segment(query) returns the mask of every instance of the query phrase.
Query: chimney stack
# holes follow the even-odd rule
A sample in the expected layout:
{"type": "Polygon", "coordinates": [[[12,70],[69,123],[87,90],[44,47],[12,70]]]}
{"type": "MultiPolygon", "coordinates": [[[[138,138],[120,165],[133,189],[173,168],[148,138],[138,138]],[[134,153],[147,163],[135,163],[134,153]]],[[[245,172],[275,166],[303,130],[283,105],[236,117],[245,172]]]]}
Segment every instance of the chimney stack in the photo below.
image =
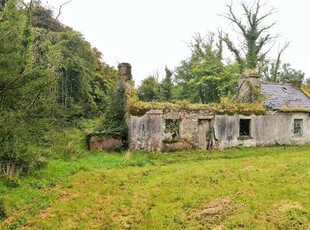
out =
{"type": "Polygon", "coordinates": [[[259,99],[261,88],[261,84],[260,77],[256,70],[252,69],[246,69],[242,72],[240,80],[239,81],[239,85],[237,93],[235,100],[238,102],[253,102],[259,99]]]}
{"type": "Polygon", "coordinates": [[[118,66],[119,76],[124,80],[127,82],[132,80],[131,67],[132,66],[128,63],[120,63],[118,66]]]}

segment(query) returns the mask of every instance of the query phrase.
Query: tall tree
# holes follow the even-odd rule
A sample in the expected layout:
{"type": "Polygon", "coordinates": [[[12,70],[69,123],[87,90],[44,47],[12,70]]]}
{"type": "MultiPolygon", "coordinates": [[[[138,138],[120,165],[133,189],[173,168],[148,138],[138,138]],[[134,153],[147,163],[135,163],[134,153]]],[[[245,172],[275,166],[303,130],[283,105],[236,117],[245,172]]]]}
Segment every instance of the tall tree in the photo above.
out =
{"type": "Polygon", "coordinates": [[[279,82],[284,82],[282,83],[289,82],[303,82],[305,75],[305,73],[300,70],[297,70],[291,67],[291,64],[287,63],[284,63],[282,66],[281,70],[278,75],[279,75],[279,82]]]}
{"type": "Polygon", "coordinates": [[[261,75],[262,75],[262,79],[266,82],[286,83],[289,82],[303,82],[305,75],[305,73],[300,70],[295,70],[297,69],[292,68],[290,63],[285,63],[276,67],[276,61],[271,61],[267,60],[264,64],[264,69],[261,75]]]}
{"type": "Polygon", "coordinates": [[[150,75],[150,76],[143,80],[142,80],[141,84],[138,88],[137,91],[139,99],[143,101],[159,101],[160,99],[160,84],[158,80],[158,77],[154,75],[150,75]]]}
{"type": "Polygon", "coordinates": [[[33,68],[32,60],[34,56],[33,41],[33,36],[31,24],[31,2],[27,9],[23,8],[18,0],[11,0],[6,2],[0,22],[0,119],[0,172],[6,174],[10,177],[17,172],[29,170],[39,164],[41,153],[31,151],[32,141],[38,137],[33,133],[39,133],[41,129],[36,118],[42,116],[42,98],[44,98],[44,92],[48,83],[46,72],[33,68]]]}
{"type": "Polygon", "coordinates": [[[222,15],[232,23],[236,28],[237,32],[241,35],[238,40],[241,42],[238,45],[231,40],[227,33],[222,39],[226,44],[228,48],[234,55],[242,70],[245,68],[256,69],[257,65],[259,61],[263,61],[270,48],[264,49],[275,37],[270,34],[269,31],[275,24],[275,22],[267,24],[264,24],[267,18],[275,12],[274,8],[272,8],[266,13],[261,13],[264,12],[263,7],[266,6],[259,1],[261,0],[256,0],[252,2],[244,1],[240,4],[242,8],[244,14],[238,14],[234,11],[232,3],[227,5],[228,13],[222,15]],[[239,15],[244,15],[244,18],[240,18],[239,15]]]}
{"type": "Polygon", "coordinates": [[[161,83],[160,82],[161,93],[160,91],[161,96],[161,100],[166,101],[171,101],[173,96],[173,89],[174,87],[172,79],[173,73],[172,69],[171,71],[166,65],[165,70],[165,76],[161,83]]]}
{"type": "Polygon", "coordinates": [[[215,34],[209,33],[206,39],[199,34],[195,35],[190,45],[192,53],[190,58],[182,61],[180,66],[177,68],[175,76],[177,91],[177,99],[185,99],[195,103],[202,103],[219,102],[221,95],[225,94],[225,95],[234,90],[236,80],[236,76],[233,71],[236,71],[236,66],[228,64],[227,66],[224,66],[222,58],[222,45],[220,39],[217,43],[215,34]]]}
{"type": "Polygon", "coordinates": [[[70,119],[74,117],[90,117],[97,112],[98,108],[95,102],[92,94],[93,92],[91,85],[92,80],[96,74],[97,63],[96,58],[96,54],[89,43],[79,33],[72,31],[65,32],[62,32],[58,34],[55,48],[59,50],[61,54],[60,57],[60,65],[58,70],[59,74],[58,85],[58,97],[57,99],[62,108],[68,111],[70,119]]]}

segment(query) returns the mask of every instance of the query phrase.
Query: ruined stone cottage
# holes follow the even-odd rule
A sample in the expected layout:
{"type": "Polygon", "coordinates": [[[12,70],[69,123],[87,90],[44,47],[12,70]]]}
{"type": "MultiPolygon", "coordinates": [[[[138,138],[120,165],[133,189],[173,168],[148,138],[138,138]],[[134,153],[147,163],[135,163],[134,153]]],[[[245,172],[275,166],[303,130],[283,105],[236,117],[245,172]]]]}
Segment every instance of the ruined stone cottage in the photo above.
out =
{"type": "MultiPolygon", "coordinates": [[[[235,99],[235,103],[222,102],[217,104],[191,104],[184,102],[173,103],[143,102],[138,100],[133,84],[130,64],[122,62],[119,66],[119,75],[126,92],[126,120],[128,127],[128,149],[145,152],[154,151],[174,151],[191,149],[195,148],[204,150],[213,149],[221,149],[242,146],[248,147],[253,146],[285,145],[310,143],[310,99],[300,88],[291,84],[262,83],[256,71],[246,70],[240,78],[238,92],[235,99]]],[[[106,145],[103,140],[102,149],[106,145]]]]}
{"type": "MultiPolygon", "coordinates": [[[[237,103],[233,105],[218,104],[212,106],[208,105],[172,104],[133,102],[132,95],[128,94],[128,112],[127,116],[128,132],[128,144],[130,150],[143,151],[170,151],[183,150],[197,148],[204,150],[211,149],[220,149],[238,146],[277,145],[285,145],[310,143],[310,99],[298,88],[290,84],[261,83],[259,76],[254,71],[245,71],[239,81],[239,86],[238,93],[236,97],[236,101],[249,100],[250,98],[250,103],[237,103]],[[256,96],[261,96],[263,103],[252,103],[251,98],[256,96]]],[[[126,81],[127,86],[130,85],[131,77],[130,68],[130,64],[120,64],[120,74],[126,81]]]]}

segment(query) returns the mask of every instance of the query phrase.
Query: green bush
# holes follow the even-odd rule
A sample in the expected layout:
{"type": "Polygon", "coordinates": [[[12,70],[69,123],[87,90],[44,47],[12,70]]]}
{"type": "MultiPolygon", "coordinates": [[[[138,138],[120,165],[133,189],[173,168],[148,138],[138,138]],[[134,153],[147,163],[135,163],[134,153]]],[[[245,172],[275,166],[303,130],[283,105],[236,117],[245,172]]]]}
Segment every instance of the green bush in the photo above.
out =
{"type": "Polygon", "coordinates": [[[43,123],[47,121],[38,121],[28,125],[24,124],[12,131],[11,135],[5,135],[4,132],[0,136],[0,174],[3,174],[10,183],[17,184],[16,180],[19,176],[33,172],[33,170],[41,168],[47,165],[50,159],[74,159],[82,156],[85,152],[86,148],[83,131],[72,127],[61,127],[57,125],[51,127],[43,123]]]}
{"type": "Polygon", "coordinates": [[[71,127],[71,128],[62,129],[60,128],[55,129],[57,130],[52,130],[44,135],[47,136],[45,137],[49,140],[51,147],[50,145],[49,152],[49,158],[56,159],[75,159],[80,157],[84,155],[85,154],[86,146],[83,129],[82,131],[76,128],[71,127]]]}
{"type": "Polygon", "coordinates": [[[111,98],[110,104],[109,105],[102,119],[102,121],[98,128],[98,132],[104,135],[115,137],[113,136],[120,137],[123,141],[125,147],[126,145],[128,129],[127,124],[125,119],[126,115],[126,108],[125,110],[126,104],[126,98],[124,86],[122,82],[119,82],[118,86],[111,98]]]}
{"type": "Polygon", "coordinates": [[[34,144],[29,140],[27,140],[27,135],[18,135],[14,135],[7,140],[3,141],[1,145],[0,160],[0,172],[5,175],[8,180],[14,180],[14,177],[18,176],[21,174],[30,173],[34,169],[39,168],[47,164],[46,155],[46,150],[40,148],[34,144]]]}

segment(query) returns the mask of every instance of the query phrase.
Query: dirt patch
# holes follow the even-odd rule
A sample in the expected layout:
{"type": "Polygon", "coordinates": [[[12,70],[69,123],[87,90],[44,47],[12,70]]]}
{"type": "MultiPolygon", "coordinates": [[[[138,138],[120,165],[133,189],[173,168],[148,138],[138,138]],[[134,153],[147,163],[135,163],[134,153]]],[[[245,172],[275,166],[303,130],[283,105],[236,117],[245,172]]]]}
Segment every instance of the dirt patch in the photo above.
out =
{"type": "Polygon", "coordinates": [[[49,207],[43,210],[35,216],[37,217],[35,218],[40,219],[50,219],[54,217],[56,215],[52,213],[52,207],[49,207]]]}
{"type": "Polygon", "coordinates": [[[216,229],[221,229],[221,224],[225,218],[232,214],[236,210],[236,206],[234,202],[231,199],[227,198],[223,198],[221,199],[217,199],[210,202],[205,206],[201,209],[195,210],[191,212],[188,216],[189,216],[189,221],[198,221],[202,224],[201,225],[207,228],[213,227],[219,227],[216,229]]]}
{"type": "Polygon", "coordinates": [[[282,204],[278,205],[278,208],[277,206],[276,211],[280,213],[284,213],[292,209],[301,209],[303,208],[301,204],[297,202],[287,201],[286,202],[282,202],[282,204]]]}
{"type": "Polygon", "coordinates": [[[234,203],[229,199],[218,199],[220,200],[215,200],[210,202],[203,210],[199,211],[197,211],[196,215],[197,215],[204,218],[211,219],[215,218],[217,219],[221,217],[222,215],[226,215],[231,213],[235,210],[234,203]]]}
{"type": "Polygon", "coordinates": [[[256,167],[252,165],[250,165],[246,166],[243,170],[245,172],[263,172],[263,169],[259,168],[256,167]]]}
{"type": "Polygon", "coordinates": [[[66,202],[76,199],[82,198],[82,195],[70,192],[71,191],[66,190],[62,190],[61,192],[60,190],[59,198],[58,198],[60,202],[66,202]]]}

